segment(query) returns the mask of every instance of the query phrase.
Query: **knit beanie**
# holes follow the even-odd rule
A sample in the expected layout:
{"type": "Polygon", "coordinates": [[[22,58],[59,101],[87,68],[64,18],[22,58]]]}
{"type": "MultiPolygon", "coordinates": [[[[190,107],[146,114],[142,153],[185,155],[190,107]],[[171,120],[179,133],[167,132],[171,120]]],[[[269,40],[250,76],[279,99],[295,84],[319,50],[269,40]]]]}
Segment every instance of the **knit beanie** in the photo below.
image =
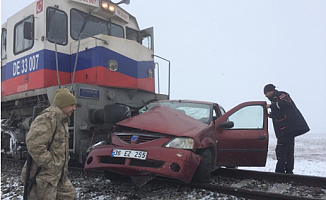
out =
{"type": "Polygon", "coordinates": [[[75,97],[67,88],[62,88],[64,89],[60,89],[56,90],[56,93],[53,102],[53,104],[59,107],[60,108],[67,107],[65,106],[73,105],[77,104],[77,101],[75,97]]]}
{"type": "Polygon", "coordinates": [[[275,86],[272,84],[267,84],[264,88],[264,94],[266,94],[266,93],[271,91],[275,91],[275,86]]]}

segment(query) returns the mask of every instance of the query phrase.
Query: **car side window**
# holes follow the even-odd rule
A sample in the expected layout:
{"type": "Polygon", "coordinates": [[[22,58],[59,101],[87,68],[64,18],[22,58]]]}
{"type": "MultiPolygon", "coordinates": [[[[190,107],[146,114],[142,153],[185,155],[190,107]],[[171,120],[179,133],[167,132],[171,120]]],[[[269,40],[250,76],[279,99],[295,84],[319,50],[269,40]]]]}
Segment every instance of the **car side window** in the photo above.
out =
{"type": "Polygon", "coordinates": [[[216,119],[220,117],[220,112],[219,114],[218,109],[215,105],[213,108],[213,116],[212,114],[213,118],[214,122],[216,119]]]}
{"type": "Polygon", "coordinates": [[[225,109],[221,106],[219,106],[222,116],[223,115],[226,113],[225,109]]]}
{"type": "Polygon", "coordinates": [[[251,105],[242,108],[237,111],[231,115],[229,116],[228,121],[233,121],[234,123],[234,127],[230,129],[263,129],[264,115],[264,110],[263,106],[259,105],[251,105]]]}

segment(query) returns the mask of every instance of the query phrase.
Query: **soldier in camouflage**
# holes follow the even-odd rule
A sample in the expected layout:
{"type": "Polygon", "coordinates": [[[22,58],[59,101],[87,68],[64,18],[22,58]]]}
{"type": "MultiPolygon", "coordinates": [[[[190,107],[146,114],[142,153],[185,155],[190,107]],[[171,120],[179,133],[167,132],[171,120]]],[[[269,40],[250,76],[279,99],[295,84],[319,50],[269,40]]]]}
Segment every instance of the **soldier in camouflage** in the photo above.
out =
{"type": "MultiPolygon", "coordinates": [[[[29,200],[66,200],[75,199],[76,195],[76,192],[74,187],[67,176],[69,156],[69,139],[68,124],[70,121],[70,117],[76,108],[77,101],[73,94],[72,95],[68,89],[64,88],[65,89],[58,89],[56,92],[53,103],[50,107],[44,110],[41,114],[36,117],[31,126],[26,138],[26,142],[27,148],[33,160],[30,172],[30,178],[34,177],[38,167],[41,167],[41,171],[36,177],[36,182],[33,186],[28,197],[29,200]],[[55,130],[56,130],[55,136],[49,150],[47,149],[55,130]]],[[[26,162],[22,171],[22,180],[24,183],[26,171],[26,162]]]]}

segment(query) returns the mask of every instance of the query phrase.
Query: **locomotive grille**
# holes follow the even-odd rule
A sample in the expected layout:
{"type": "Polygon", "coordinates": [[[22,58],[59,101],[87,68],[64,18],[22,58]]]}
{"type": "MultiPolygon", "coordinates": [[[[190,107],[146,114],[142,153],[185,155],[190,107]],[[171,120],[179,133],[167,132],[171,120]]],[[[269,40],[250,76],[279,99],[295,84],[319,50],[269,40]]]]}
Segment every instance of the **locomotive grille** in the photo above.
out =
{"type": "Polygon", "coordinates": [[[135,140],[132,140],[132,139],[135,135],[117,134],[116,137],[120,139],[122,141],[129,144],[133,143],[134,144],[139,144],[152,141],[162,138],[161,136],[157,136],[141,135],[136,135],[139,137],[135,140]]]}
{"type": "Polygon", "coordinates": [[[43,95],[39,95],[23,98],[18,100],[2,101],[1,104],[1,109],[4,110],[10,110],[15,109],[28,107],[29,108],[39,105],[43,105],[47,107],[49,106],[49,102],[48,97],[46,94],[41,94],[43,95]]]}

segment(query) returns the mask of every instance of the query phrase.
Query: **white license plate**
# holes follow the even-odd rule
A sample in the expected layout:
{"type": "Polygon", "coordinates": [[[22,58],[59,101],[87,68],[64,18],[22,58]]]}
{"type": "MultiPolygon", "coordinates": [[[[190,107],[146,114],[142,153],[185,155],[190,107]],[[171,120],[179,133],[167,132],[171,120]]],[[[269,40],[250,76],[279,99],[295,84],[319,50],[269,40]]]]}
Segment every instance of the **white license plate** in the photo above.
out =
{"type": "Polygon", "coordinates": [[[133,158],[138,159],[145,160],[147,156],[147,152],[145,151],[128,150],[118,149],[113,149],[111,153],[111,157],[118,157],[133,158]]]}

